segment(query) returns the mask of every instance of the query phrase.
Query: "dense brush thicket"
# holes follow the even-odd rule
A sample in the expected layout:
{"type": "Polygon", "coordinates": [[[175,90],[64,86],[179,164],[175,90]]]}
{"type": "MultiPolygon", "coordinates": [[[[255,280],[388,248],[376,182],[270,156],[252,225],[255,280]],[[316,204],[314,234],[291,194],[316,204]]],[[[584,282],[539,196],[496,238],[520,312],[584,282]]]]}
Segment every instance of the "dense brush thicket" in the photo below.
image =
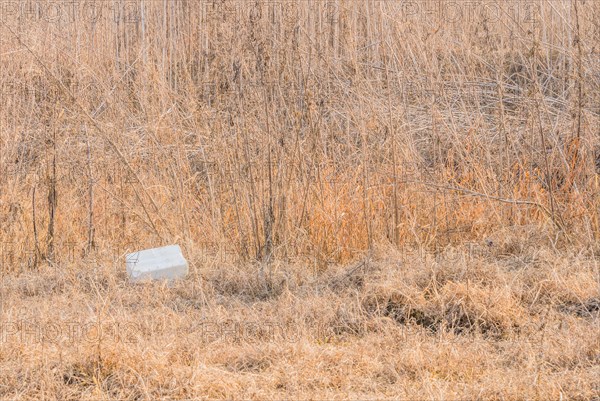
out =
{"type": "Polygon", "coordinates": [[[378,244],[435,248],[481,238],[504,226],[534,224],[572,243],[593,243],[599,236],[600,51],[599,2],[511,2],[493,3],[361,1],[179,1],[137,2],[11,4],[3,10],[1,30],[0,185],[0,241],[29,266],[87,252],[107,252],[116,257],[129,247],[176,242],[246,260],[307,256],[322,266],[351,259],[378,244]]]}

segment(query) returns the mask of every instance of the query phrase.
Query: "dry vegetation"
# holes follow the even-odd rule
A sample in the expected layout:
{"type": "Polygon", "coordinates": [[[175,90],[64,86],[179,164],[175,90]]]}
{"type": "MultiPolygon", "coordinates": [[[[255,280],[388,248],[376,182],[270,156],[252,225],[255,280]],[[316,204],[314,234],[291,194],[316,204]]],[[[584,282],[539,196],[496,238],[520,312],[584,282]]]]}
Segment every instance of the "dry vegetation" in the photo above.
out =
{"type": "Polygon", "coordinates": [[[547,1],[485,2],[349,0],[313,1],[164,1],[50,2],[0,2],[0,399],[156,399],[160,398],[297,399],[600,399],[600,1],[547,1]],[[179,283],[128,284],[122,256],[128,251],[179,242],[191,264],[191,276],[179,283]]]}

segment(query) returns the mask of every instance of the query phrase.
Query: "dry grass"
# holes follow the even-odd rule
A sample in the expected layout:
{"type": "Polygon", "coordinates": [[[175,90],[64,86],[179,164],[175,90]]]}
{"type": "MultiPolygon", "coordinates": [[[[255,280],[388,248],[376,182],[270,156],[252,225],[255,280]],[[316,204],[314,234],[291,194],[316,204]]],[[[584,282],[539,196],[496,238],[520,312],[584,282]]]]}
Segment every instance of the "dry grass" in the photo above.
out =
{"type": "Polygon", "coordinates": [[[42,2],[0,4],[0,354],[0,398],[114,399],[209,398],[599,399],[599,366],[600,244],[600,3],[589,1],[527,1],[492,3],[370,1],[118,1],[97,3],[93,20],[89,3],[42,2]],[[182,283],[127,285],[122,256],[132,249],[180,243],[191,263],[191,276],[182,283]]]}
{"type": "Polygon", "coordinates": [[[45,268],[33,274],[5,278],[2,286],[4,331],[0,349],[0,396],[9,399],[180,399],[184,398],[269,399],[381,398],[398,399],[593,399],[599,395],[597,377],[600,371],[598,264],[591,254],[559,254],[547,248],[495,257],[492,250],[480,256],[457,248],[437,254],[401,254],[391,251],[377,252],[362,269],[334,268],[321,276],[310,273],[304,265],[282,264],[268,283],[271,289],[266,293],[254,269],[217,261],[189,279],[170,287],[162,283],[128,285],[120,266],[81,269],[77,264],[63,270],[45,268]]]}

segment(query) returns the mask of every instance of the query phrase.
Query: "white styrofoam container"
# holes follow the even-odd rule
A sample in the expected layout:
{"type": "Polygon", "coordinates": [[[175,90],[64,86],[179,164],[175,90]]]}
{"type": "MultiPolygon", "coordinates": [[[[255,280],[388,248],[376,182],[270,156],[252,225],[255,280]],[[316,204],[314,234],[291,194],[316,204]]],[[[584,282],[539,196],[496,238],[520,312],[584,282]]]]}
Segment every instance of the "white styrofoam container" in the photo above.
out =
{"type": "Polygon", "coordinates": [[[188,263],[182,254],[180,247],[177,244],[163,247],[144,250],[132,253],[126,255],[126,267],[130,280],[135,282],[146,279],[176,279],[185,277],[188,272],[188,263]]]}

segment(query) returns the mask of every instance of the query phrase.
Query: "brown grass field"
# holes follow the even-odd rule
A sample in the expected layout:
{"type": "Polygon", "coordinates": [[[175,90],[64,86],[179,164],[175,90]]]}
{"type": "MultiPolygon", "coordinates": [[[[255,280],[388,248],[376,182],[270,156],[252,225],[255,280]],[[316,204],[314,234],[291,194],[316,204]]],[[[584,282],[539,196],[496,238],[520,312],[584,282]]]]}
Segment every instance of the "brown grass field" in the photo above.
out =
{"type": "Polygon", "coordinates": [[[493,400],[600,400],[600,2],[588,0],[509,1],[295,0],[113,0],[98,1],[0,1],[0,400],[310,399],[493,400]],[[125,270],[125,253],[175,243],[180,244],[190,264],[190,276],[176,282],[129,283],[125,270]]]}

